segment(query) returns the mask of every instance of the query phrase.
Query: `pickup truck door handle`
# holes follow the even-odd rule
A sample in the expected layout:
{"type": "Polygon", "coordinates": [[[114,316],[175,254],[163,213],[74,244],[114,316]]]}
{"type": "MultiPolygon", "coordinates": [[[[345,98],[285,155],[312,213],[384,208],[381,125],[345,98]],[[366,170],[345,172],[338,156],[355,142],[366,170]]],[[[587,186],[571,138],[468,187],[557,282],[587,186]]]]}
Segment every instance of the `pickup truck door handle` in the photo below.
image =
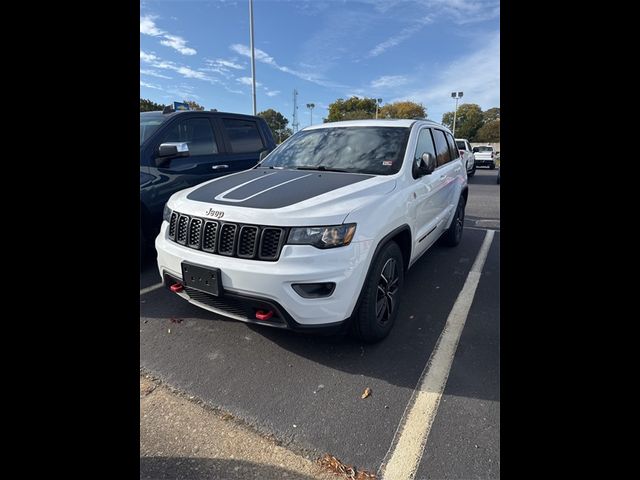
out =
{"type": "Polygon", "coordinates": [[[444,180],[446,178],[446,174],[442,174],[439,178],[440,180],[444,180]]]}
{"type": "Polygon", "coordinates": [[[212,169],[215,170],[226,168],[229,168],[229,165],[224,164],[222,165],[214,165],[213,164],[212,169]]]}

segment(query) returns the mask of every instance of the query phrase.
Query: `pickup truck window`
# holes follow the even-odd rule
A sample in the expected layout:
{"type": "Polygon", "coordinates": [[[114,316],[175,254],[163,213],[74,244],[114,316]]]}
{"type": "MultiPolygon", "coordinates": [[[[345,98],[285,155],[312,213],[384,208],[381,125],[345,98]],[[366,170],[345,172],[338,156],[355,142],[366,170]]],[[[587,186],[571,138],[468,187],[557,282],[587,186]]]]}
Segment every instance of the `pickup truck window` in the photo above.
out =
{"type": "Polygon", "coordinates": [[[265,148],[262,141],[256,122],[247,120],[227,119],[223,119],[223,124],[231,143],[231,148],[233,153],[247,153],[260,151],[265,148]]]}
{"type": "Polygon", "coordinates": [[[210,121],[205,118],[192,118],[175,122],[163,135],[160,143],[171,142],[186,142],[189,147],[190,156],[207,155],[218,153],[218,149],[214,137],[210,121]]]}

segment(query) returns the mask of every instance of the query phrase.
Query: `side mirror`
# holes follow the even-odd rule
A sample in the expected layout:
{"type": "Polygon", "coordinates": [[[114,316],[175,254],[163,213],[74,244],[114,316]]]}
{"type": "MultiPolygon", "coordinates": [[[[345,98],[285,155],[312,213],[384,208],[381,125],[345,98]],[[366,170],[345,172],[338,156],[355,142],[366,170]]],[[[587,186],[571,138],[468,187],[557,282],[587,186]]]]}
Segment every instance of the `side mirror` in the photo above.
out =
{"type": "Polygon", "coordinates": [[[259,158],[259,162],[261,162],[269,153],[269,151],[265,150],[264,150],[260,152],[259,158]]]}
{"type": "Polygon", "coordinates": [[[183,157],[189,156],[189,149],[187,143],[177,142],[168,142],[160,145],[158,149],[158,157],[174,157],[178,156],[183,157]]]}
{"type": "Polygon", "coordinates": [[[156,165],[159,167],[168,161],[173,158],[180,157],[186,157],[190,156],[189,148],[187,143],[179,142],[168,142],[160,145],[158,149],[158,156],[156,160],[156,165]]]}
{"type": "Polygon", "coordinates": [[[431,174],[435,170],[436,166],[436,160],[435,156],[429,153],[423,153],[421,157],[415,160],[414,167],[417,172],[416,178],[422,176],[431,174]]]}

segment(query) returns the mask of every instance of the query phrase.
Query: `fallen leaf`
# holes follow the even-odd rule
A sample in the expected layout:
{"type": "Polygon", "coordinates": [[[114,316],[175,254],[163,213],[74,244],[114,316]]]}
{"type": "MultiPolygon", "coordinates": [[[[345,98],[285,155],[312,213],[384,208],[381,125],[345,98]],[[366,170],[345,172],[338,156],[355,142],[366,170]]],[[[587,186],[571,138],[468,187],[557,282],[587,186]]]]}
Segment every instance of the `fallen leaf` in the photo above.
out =
{"type": "Polygon", "coordinates": [[[368,386],[364,391],[361,397],[363,399],[364,399],[371,395],[371,390],[368,386]]]}
{"type": "Polygon", "coordinates": [[[341,475],[345,478],[360,480],[374,480],[377,478],[375,474],[362,470],[357,470],[356,467],[344,464],[334,456],[329,454],[325,454],[321,458],[317,460],[318,465],[322,468],[333,473],[335,475],[341,475]]]}

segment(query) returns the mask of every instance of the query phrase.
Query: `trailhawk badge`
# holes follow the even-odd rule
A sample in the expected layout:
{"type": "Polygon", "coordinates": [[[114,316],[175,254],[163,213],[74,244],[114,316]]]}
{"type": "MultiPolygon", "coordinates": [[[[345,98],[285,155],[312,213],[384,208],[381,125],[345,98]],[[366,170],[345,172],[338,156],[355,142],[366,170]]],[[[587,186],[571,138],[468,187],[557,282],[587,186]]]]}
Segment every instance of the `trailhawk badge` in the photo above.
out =
{"type": "Polygon", "coordinates": [[[214,210],[211,208],[209,208],[205,213],[206,216],[214,217],[219,219],[223,217],[224,216],[224,212],[222,211],[214,210]]]}

